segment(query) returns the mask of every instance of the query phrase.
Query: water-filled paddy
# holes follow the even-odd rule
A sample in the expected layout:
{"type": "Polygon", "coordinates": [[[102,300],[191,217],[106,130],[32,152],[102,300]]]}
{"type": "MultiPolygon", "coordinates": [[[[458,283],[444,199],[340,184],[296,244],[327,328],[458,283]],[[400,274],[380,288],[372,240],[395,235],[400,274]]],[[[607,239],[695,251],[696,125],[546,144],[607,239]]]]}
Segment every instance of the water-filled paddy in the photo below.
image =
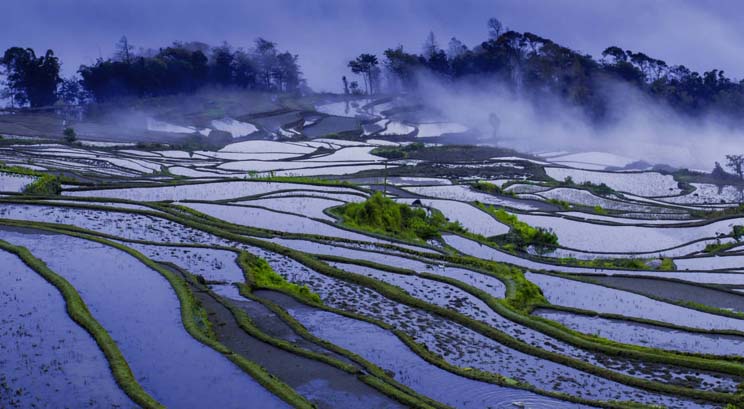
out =
{"type": "Polygon", "coordinates": [[[101,407],[121,407],[128,408],[136,406],[119,388],[109,368],[108,362],[93,338],[67,315],[65,302],[58,290],[25,264],[16,255],[0,250],[0,278],[3,283],[0,293],[0,308],[3,312],[0,322],[0,407],[26,407],[49,408],[56,407],[61,402],[74,407],[96,406],[101,407]]]}
{"type": "Polygon", "coordinates": [[[50,236],[2,231],[0,238],[14,244],[26,247],[53,270],[68,280],[80,293],[91,313],[112,336],[143,388],[159,401],[168,406],[185,407],[203,407],[213,405],[224,407],[240,407],[249,399],[266,407],[287,407],[284,403],[219,353],[195,340],[185,329],[181,320],[179,300],[167,280],[158,273],[124,252],[102,244],[68,236],[50,236]]]}
{"type": "Polygon", "coordinates": [[[687,332],[658,326],[614,319],[608,319],[595,316],[588,316],[546,309],[538,309],[534,314],[560,323],[583,333],[595,335],[623,343],[684,352],[718,355],[742,355],[744,350],[744,337],[687,332]]]}

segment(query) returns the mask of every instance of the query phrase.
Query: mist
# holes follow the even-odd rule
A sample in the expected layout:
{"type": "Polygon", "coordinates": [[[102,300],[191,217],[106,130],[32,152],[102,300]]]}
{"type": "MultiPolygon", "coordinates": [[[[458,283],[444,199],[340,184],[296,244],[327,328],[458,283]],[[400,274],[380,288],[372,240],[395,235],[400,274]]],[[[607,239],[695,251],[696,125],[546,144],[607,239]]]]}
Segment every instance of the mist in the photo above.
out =
{"type": "Polygon", "coordinates": [[[419,74],[416,95],[419,100],[445,120],[460,123],[476,131],[480,136],[479,143],[497,145],[530,153],[559,151],[578,152],[596,151],[607,152],[654,164],[661,164],[709,172],[717,161],[725,164],[725,155],[744,152],[744,131],[714,113],[692,118],[678,114],[670,108],[655,102],[633,89],[618,83],[603,84],[609,99],[609,110],[612,114],[612,120],[598,124],[586,116],[582,110],[554,97],[540,95],[539,102],[533,97],[509,90],[502,85],[486,79],[458,83],[446,82],[425,74],[419,74]],[[494,125],[494,116],[498,119],[494,125]]]}

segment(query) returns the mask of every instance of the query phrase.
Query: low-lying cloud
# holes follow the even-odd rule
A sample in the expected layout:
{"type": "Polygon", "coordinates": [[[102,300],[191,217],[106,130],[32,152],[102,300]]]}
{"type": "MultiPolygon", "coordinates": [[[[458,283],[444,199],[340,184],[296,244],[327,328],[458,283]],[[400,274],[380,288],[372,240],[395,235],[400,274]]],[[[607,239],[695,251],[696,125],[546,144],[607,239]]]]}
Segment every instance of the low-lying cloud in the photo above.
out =
{"type": "Polygon", "coordinates": [[[691,119],[653,101],[631,88],[618,84],[608,84],[609,106],[613,119],[598,125],[587,117],[582,110],[556,98],[542,97],[537,101],[524,95],[506,89],[498,84],[483,81],[454,84],[422,76],[417,94],[424,103],[449,121],[458,122],[478,131],[483,143],[494,144],[529,152],[567,151],[574,152],[599,151],[612,153],[655,164],[668,164],[673,166],[710,171],[716,161],[724,163],[726,154],[744,153],[744,130],[731,125],[728,121],[714,114],[691,119]]]}

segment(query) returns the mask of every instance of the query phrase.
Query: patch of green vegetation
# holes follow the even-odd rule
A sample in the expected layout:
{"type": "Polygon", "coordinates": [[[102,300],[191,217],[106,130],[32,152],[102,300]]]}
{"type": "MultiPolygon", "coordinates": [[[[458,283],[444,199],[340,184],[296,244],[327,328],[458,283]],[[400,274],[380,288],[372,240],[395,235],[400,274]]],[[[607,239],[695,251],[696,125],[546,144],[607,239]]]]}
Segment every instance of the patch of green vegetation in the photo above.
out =
{"type": "Polygon", "coordinates": [[[508,191],[504,189],[504,188],[492,183],[483,181],[476,181],[471,185],[473,189],[487,193],[491,194],[495,194],[514,197],[515,193],[512,191],[508,191]]]}
{"type": "Polygon", "coordinates": [[[563,182],[559,182],[561,186],[570,187],[579,187],[587,190],[596,195],[601,196],[606,196],[611,195],[616,193],[616,191],[608,186],[604,183],[597,184],[587,181],[580,184],[576,184],[570,176],[567,176],[563,182]]]}
{"type": "Polygon", "coordinates": [[[711,254],[715,254],[729,249],[735,246],[738,243],[721,243],[720,240],[717,240],[716,243],[711,243],[707,244],[703,250],[703,252],[711,254]]]}
{"type": "Polygon", "coordinates": [[[274,271],[267,261],[261,258],[246,252],[241,252],[238,258],[238,262],[243,269],[246,279],[250,286],[263,289],[278,290],[285,292],[312,303],[317,304],[323,304],[319,295],[313,292],[306,286],[289,282],[283,277],[274,271]]]}
{"type": "Polygon", "coordinates": [[[744,313],[716,307],[688,300],[676,300],[676,304],[697,310],[718,315],[721,315],[740,319],[744,319],[744,313]]]}
{"type": "Polygon", "coordinates": [[[537,285],[526,279],[524,272],[516,268],[511,268],[507,277],[513,285],[513,290],[509,292],[506,302],[510,307],[518,311],[529,313],[535,305],[548,303],[541,290],[537,285]]]}
{"type": "Polygon", "coordinates": [[[62,191],[60,177],[47,174],[45,174],[38,178],[33,182],[25,186],[23,190],[23,194],[34,195],[57,195],[62,191]]]}
{"type": "MultiPolygon", "coordinates": [[[[651,269],[647,259],[631,258],[597,258],[589,260],[584,260],[571,257],[563,257],[554,259],[558,264],[594,268],[624,269],[635,270],[647,270],[651,269]]],[[[676,268],[672,261],[671,266],[672,270],[665,270],[667,271],[671,271],[676,268]]],[[[671,268],[668,264],[664,268],[671,268]]],[[[667,260],[671,263],[671,258],[667,260]]],[[[662,259],[662,265],[664,265],[664,261],[662,259]]]]}
{"type": "Polygon", "coordinates": [[[38,179],[25,187],[24,192],[28,194],[49,195],[55,195],[61,193],[61,183],[75,183],[74,179],[64,176],[57,176],[20,166],[7,166],[4,162],[0,161],[0,172],[37,177],[38,179]]]}
{"type": "Polygon", "coordinates": [[[398,203],[386,197],[380,192],[376,192],[365,201],[360,203],[349,203],[332,210],[332,212],[341,218],[343,223],[349,227],[412,241],[425,241],[440,238],[441,231],[460,231],[464,230],[460,224],[447,221],[441,212],[434,210],[428,212],[424,209],[412,207],[406,204],[398,203]]]}
{"type": "Polygon", "coordinates": [[[510,227],[510,231],[507,236],[511,243],[517,247],[523,249],[529,246],[544,247],[558,246],[558,237],[553,231],[539,227],[534,227],[524,222],[520,221],[516,215],[511,214],[500,208],[498,209],[491,205],[485,205],[481,203],[476,203],[480,208],[492,215],[498,220],[510,227]]]}
{"type": "Polygon", "coordinates": [[[408,157],[410,152],[413,152],[424,148],[426,146],[420,142],[416,142],[403,146],[398,146],[392,147],[386,146],[380,147],[373,149],[370,153],[374,155],[383,157],[389,159],[404,159],[408,157]]]}
{"type": "Polygon", "coordinates": [[[732,233],[731,234],[734,239],[738,241],[742,240],[741,239],[744,235],[744,226],[740,225],[734,225],[732,229],[732,233]]]}
{"type": "Polygon", "coordinates": [[[253,180],[275,182],[295,183],[302,184],[338,186],[349,187],[354,185],[348,181],[340,180],[317,178],[297,176],[275,176],[271,175],[267,176],[260,176],[256,171],[248,171],[250,178],[247,180],[253,180]]]}
{"type": "Polygon", "coordinates": [[[492,194],[503,194],[504,190],[496,184],[484,181],[477,181],[472,184],[473,189],[492,194]]]}
{"type": "Polygon", "coordinates": [[[674,271],[678,268],[677,267],[671,258],[663,258],[659,267],[658,270],[663,271],[674,271]]]}
{"type": "Polygon", "coordinates": [[[558,206],[564,209],[570,209],[571,205],[568,201],[556,199],[548,199],[548,201],[547,202],[558,206]]]}
{"type": "Polygon", "coordinates": [[[593,210],[596,214],[605,215],[608,213],[607,210],[602,207],[598,205],[593,206],[593,210]]]}
{"type": "Polygon", "coordinates": [[[708,219],[721,218],[725,218],[735,216],[739,216],[744,214],[744,204],[740,204],[735,207],[729,207],[719,210],[711,210],[707,211],[701,210],[690,210],[690,215],[695,218],[704,218],[708,219]]]}

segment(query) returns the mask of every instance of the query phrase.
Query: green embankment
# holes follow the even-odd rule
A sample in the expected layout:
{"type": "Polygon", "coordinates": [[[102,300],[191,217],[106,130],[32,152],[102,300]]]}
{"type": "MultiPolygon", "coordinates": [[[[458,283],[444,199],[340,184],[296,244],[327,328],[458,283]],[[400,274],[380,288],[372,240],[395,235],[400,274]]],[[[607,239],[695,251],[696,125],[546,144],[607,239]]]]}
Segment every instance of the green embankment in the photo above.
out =
{"type": "MultiPolygon", "coordinates": [[[[323,268],[324,263],[319,263],[313,262],[314,258],[282,247],[277,245],[237,235],[230,232],[234,230],[237,231],[239,227],[224,223],[209,223],[210,225],[205,225],[195,220],[188,220],[171,215],[174,220],[182,224],[193,227],[233,240],[259,246],[271,251],[286,255],[293,258],[310,267],[314,268],[322,273],[330,275],[328,270],[323,268]],[[212,224],[218,224],[215,226],[210,226],[212,224]]],[[[679,388],[647,381],[638,382],[638,379],[630,380],[622,376],[623,383],[630,383],[653,390],[660,390],[669,393],[677,393],[687,396],[693,396],[717,401],[730,402],[736,398],[732,395],[690,390],[686,390],[679,388]]],[[[721,361],[715,362],[705,362],[711,365],[700,364],[703,361],[696,357],[689,357],[672,354],[658,354],[657,359],[661,362],[679,359],[689,358],[691,362],[670,362],[698,368],[704,367],[711,368],[711,366],[719,365],[721,361]]],[[[526,325],[533,327],[537,321],[540,321],[518,313],[519,317],[527,321],[526,325]]],[[[454,262],[462,262],[466,258],[441,256],[441,258],[454,262]]],[[[464,264],[478,265],[483,266],[484,262],[481,260],[473,260],[472,262],[464,264]]],[[[617,374],[604,373],[603,375],[612,379],[619,380],[617,374]]],[[[421,308],[432,310],[437,313],[441,313],[436,308],[432,308],[427,305],[420,305],[421,308]]],[[[534,297],[529,295],[524,297],[527,301],[520,303],[526,305],[530,304],[529,300],[534,297]]],[[[375,288],[375,284],[365,282],[363,285],[375,288]]],[[[349,277],[337,275],[336,278],[346,279],[348,282],[349,277]]],[[[575,362],[563,362],[571,366],[575,366],[575,362]]],[[[408,305],[408,299],[398,299],[408,305]]],[[[565,330],[559,330],[557,334],[565,334],[565,330]]],[[[727,369],[722,372],[728,372],[734,368],[720,368],[727,369]]],[[[589,372],[595,372],[591,368],[585,368],[589,372]]],[[[393,295],[384,290],[385,295],[393,295]]],[[[510,290],[509,294],[516,294],[516,292],[512,293],[510,290]]],[[[540,356],[539,352],[534,354],[540,356]]],[[[356,281],[357,277],[351,280],[356,281]]],[[[518,284],[515,288],[520,288],[518,284]]],[[[737,369],[733,372],[739,372],[737,369]]],[[[484,263],[489,265],[492,263],[484,263]]],[[[394,296],[390,298],[398,298],[394,296]]]]}

